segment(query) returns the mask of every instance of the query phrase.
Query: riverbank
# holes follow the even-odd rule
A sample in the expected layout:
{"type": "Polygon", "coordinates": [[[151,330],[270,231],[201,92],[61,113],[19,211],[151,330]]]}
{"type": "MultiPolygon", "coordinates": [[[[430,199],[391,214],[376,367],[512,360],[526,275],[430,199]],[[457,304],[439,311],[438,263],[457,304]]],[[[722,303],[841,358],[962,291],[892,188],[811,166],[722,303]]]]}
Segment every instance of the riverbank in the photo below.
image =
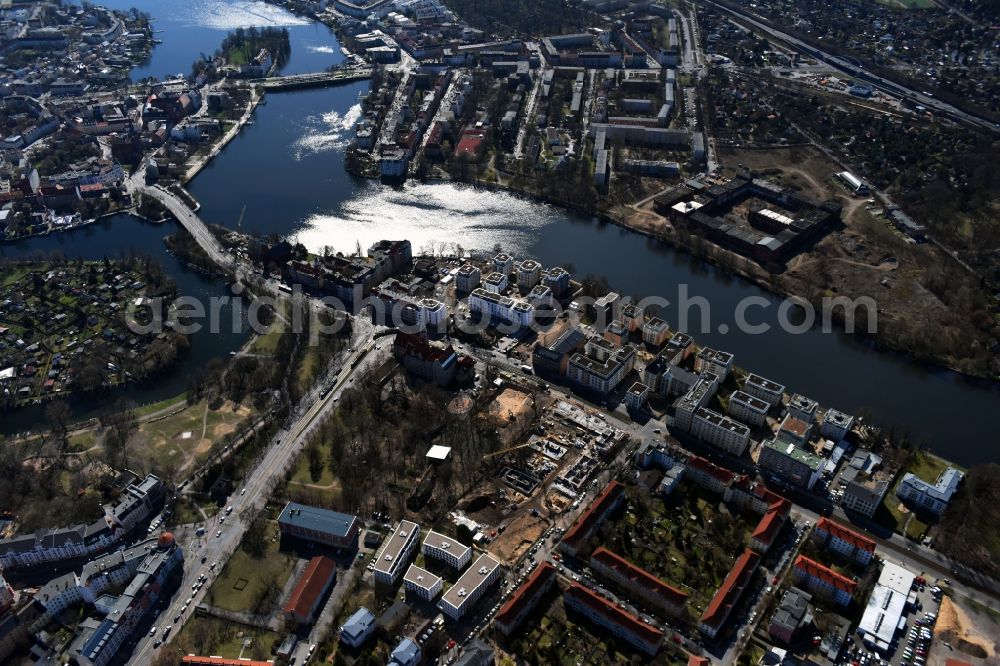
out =
{"type": "MultiPolygon", "coordinates": [[[[583,216],[588,216],[606,224],[611,224],[667,245],[697,259],[707,262],[726,274],[740,278],[779,298],[803,298],[812,302],[816,299],[791,288],[790,279],[783,279],[782,274],[773,274],[749,259],[708,242],[695,235],[689,235],[691,242],[687,242],[666,219],[652,213],[629,206],[620,206],[608,209],[583,206],[576,202],[563,200],[519,185],[501,181],[488,181],[477,177],[463,178],[428,177],[420,181],[430,183],[457,183],[490,191],[506,192],[535,201],[556,206],[583,216]]],[[[910,362],[928,368],[936,368],[955,373],[964,379],[988,387],[996,387],[1000,378],[990,375],[987,369],[976,371],[963,368],[943,354],[919,357],[909,349],[892,344],[877,332],[872,335],[861,329],[845,331],[880,352],[896,354],[910,362]]],[[[842,309],[833,309],[830,314],[833,323],[843,328],[845,321],[842,309]]],[[[359,171],[353,175],[371,178],[369,173],[359,171]]],[[[942,353],[948,350],[944,347],[940,347],[942,353]]],[[[880,308],[880,314],[884,314],[884,308],[880,308]]]]}
{"type": "Polygon", "coordinates": [[[180,181],[181,185],[186,185],[217,156],[223,151],[228,143],[233,140],[246,125],[251,121],[254,111],[264,98],[264,94],[260,93],[256,87],[251,87],[251,95],[244,113],[236,122],[218,141],[214,142],[208,154],[198,157],[193,164],[189,165],[180,181]]]}

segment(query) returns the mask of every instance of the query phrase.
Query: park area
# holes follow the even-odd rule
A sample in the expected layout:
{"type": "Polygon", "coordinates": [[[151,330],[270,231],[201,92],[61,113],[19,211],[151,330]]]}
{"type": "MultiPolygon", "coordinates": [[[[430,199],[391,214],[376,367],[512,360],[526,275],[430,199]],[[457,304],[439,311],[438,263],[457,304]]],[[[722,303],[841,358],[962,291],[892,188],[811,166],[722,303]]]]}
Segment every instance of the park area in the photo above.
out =
{"type": "Polygon", "coordinates": [[[690,594],[687,609],[690,621],[696,623],[730,570],[736,558],[745,548],[753,526],[738,513],[731,512],[718,495],[709,494],[693,484],[685,482],[666,500],[650,493],[637,485],[628,489],[628,512],[611,526],[616,533],[606,546],[670,584],[690,594]]]}
{"type": "Polygon", "coordinates": [[[191,654],[214,655],[233,659],[244,658],[263,660],[269,658],[280,637],[274,632],[253,628],[213,617],[202,617],[195,621],[186,622],[177,637],[171,644],[171,648],[175,647],[183,654],[191,654]]]}
{"type": "Polygon", "coordinates": [[[251,407],[226,401],[216,409],[211,409],[205,400],[189,406],[177,405],[177,411],[163,418],[142,423],[130,441],[130,447],[140,455],[145,463],[158,470],[171,468],[177,472],[184,472],[211,453],[214,446],[240,430],[241,426],[249,423],[254,413],[251,407]]]}
{"type": "Polygon", "coordinates": [[[258,556],[248,551],[245,544],[235,551],[208,592],[205,603],[227,611],[251,613],[257,615],[267,615],[274,609],[283,588],[294,571],[296,564],[296,557],[279,551],[280,539],[269,538],[278,534],[277,522],[268,520],[265,524],[262,553],[258,556]]]}

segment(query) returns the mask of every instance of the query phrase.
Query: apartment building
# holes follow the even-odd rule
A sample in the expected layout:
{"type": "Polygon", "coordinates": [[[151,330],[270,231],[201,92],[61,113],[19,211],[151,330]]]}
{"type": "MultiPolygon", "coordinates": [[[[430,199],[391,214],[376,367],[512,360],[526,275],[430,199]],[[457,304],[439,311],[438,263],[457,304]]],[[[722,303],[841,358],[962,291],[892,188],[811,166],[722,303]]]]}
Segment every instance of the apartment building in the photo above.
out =
{"type": "Polygon", "coordinates": [[[799,555],[796,559],[793,568],[793,575],[795,582],[814,594],[827,598],[843,607],[849,606],[857,586],[855,581],[839,574],[830,568],[803,555],[799,555]]]}
{"type": "Polygon", "coordinates": [[[629,592],[675,617],[681,614],[687,602],[688,595],[602,546],[594,551],[590,559],[591,569],[629,592]]]}
{"type": "Polygon", "coordinates": [[[813,430],[813,424],[809,422],[799,419],[790,414],[786,414],[779,427],[778,434],[778,438],[784,441],[796,444],[798,446],[803,446],[812,438],[813,430]]]}
{"type": "Polygon", "coordinates": [[[658,347],[667,341],[669,333],[669,327],[667,322],[657,317],[652,317],[642,325],[642,330],[643,342],[654,347],[658,347]]]}
{"type": "Polygon", "coordinates": [[[473,607],[494,582],[498,580],[501,574],[500,563],[488,553],[484,553],[476,560],[444,595],[438,603],[438,608],[452,620],[459,621],[473,607]]]}
{"type": "Polygon", "coordinates": [[[404,588],[418,597],[429,602],[436,598],[441,592],[443,588],[443,582],[441,577],[437,576],[426,570],[411,563],[404,576],[404,588]]]}
{"type": "Polygon", "coordinates": [[[514,270],[514,264],[515,260],[512,255],[505,253],[498,253],[493,260],[493,268],[494,272],[507,276],[511,275],[514,270]]]}
{"type": "Polygon", "coordinates": [[[586,339],[583,332],[575,328],[568,328],[555,340],[544,345],[540,342],[534,346],[532,353],[532,365],[536,374],[543,375],[563,375],[567,373],[569,361],[572,355],[578,353],[584,348],[586,339]]]}
{"type": "Polygon", "coordinates": [[[618,318],[618,312],[620,308],[621,299],[620,295],[615,292],[610,292],[594,300],[594,309],[595,319],[594,326],[595,330],[601,331],[611,322],[618,318]]]}
{"type": "Polygon", "coordinates": [[[800,394],[794,394],[789,401],[787,408],[789,414],[798,419],[811,424],[816,422],[816,414],[818,407],[818,402],[800,394]]]}
{"type": "Polygon", "coordinates": [[[812,536],[816,542],[864,566],[868,565],[875,556],[876,541],[825,517],[821,517],[814,529],[812,536]]]}
{"type": "Polygon", "coordinates": [[[571,356],[568,362],[566,375],[569,380],[587,389],[605,395],[613,391],[623,379],[626,373],[624,364],[615,356],[602,361],[591,358],[580,352],[571,356]]]}
{"type": "Polygon", "coordinates": [[[644,309],[634,304],[629,304],[622,308],[620,315],[620,319],[625,325],[629,333],[639,331],[642,327],[644,320],[644,309]]]}
{"type": "Polygon", "coordinates": [[[766,419],[770,404],[743,391],[737,390],[731,394],[728,405],[728,412],[730,416],[746,424],[760,427],[766,425],[766,419]]]}
{"type": "Polygon", "coordinates": [[[878,508],[882,503],[890,484],[890,480],[857,473],[855,470],[845,470],[841,477],[846,483],[843,488],[844,492],[840,503],[843,508],[859,513],[867,517],[873,517],[878,508]]]}
{"type": "Polygon", "coordinates": [[[471,560],[472,552],[471,548],[452,538],[431,530],[427,534],[423,542],[421,551],[424,556],[438,560],[457,570],[462,570],[471,560]]]}
{"type": "Polygon", "coordinates": [[[695,347],[693,337],[683,332],[676,332],[669,339],[663,353],[675,364],[680,364],[694,353],[695,347]]]}
{"type": "Polygon", "coordinates": [[[42,528],[29,535],[20,535],[0,540],[0,569],[12,570],[49,564],[63,560],[90,556],[106,551],[117,543],[137,525],[151,516],[161,508],[166,491],[164,485],[155,475],[150,474],[140,481],[129,483],[115,503],[105,507],[105,514],[92,523],[55,529],[42,528]]]}
{"type": "Polygon", "coordinates": [[[851,430],[855,420],[853,416],[841,412],[833,409],[829,409],[824,416],[820,430],[822,436],[836,443],[844,439],[851,430]]]}
{"type": "Polygon", "coordinates": [[[714,464],[704,458],[697,456],[692,456],[687,462],[685,476],[698,485],[717,494],[724,495],[738,475],[732,471],[714,464]]]}
{"type": "Polygon", "coordinates": [[[905,473],[896,491],[897,497],[915,508],[939,515],[945,510],[964,479],[964,473],[957,469],[949,466],[939,476],[933,485],[911,473],[905,473]]]}
{"type": "Polygon", "coordinates": [[[523,584],[517,588],[500,609],[494,618],[494,622],[499,630],[506,636],[510,636],[534,609],[540,600],[548,591],[556,581],[556,568],[547,561],[542,561],[523,584]]]}
{"type": "Polygon", "coordinates": [[[609,324],[603,333],[603,339],[615,346],[621,346],[628,343],[629,335],[629,331],[626,325],[622,320],[618,319],[609,324]]]}
{"type": "Polygon", "coordinates": [[[677,402],[675,412],[674,425],[683,430],[690,432],[693,426],[694,417],[696,412],[707,404],[716,391],[718,384],[717,376],[711,375],[705,375],[698,378],[695,383],[677,402]]]}
{"type": "Polygon", "coordinates": [[[648,387],[640,382],[634,382],[625,395],[623,400],[627,408],[633,411],[637,411],[642,410],[648,400],[650,392],[648,387]]]}
{"type": "Polygon", "coordinates": [[[537,284],[529,291],[526,297],[528,302],[537,309],[548,309],[552,306],[554,299],[552,291],[547,285],[537,284]]]}
{"type": "Polygon", "coordinates": [[[515,300],[487,290],[479,286],[472,291],[468,299],[470,311],[489,318],[492,322],[505,322],[510,320],[510,310],[515,300]]]}
{"type": "Polygon", "coordinates": [[[662,647],[664,639],[663,632],[650,625],[644,623],[637,617],[625,611],[578,583],[574,583],[564,592],[563,599],[565,606],[581,614],[595,624],[611,632],[611,634],[627,642],[637,649],[650,656],[657,654],[662,647]]]}
{"type": "Polygon", "coordinates": [[[101,598],[99,606],[104,615],[103,619],[89,618],[80,623],[67,651],[70,663],[103,666],[116,660],[117,654],[122,646],[136,639],[136,630],[151,608],[155,607],[168,580],[183,564],[183,550],[176,544],[172,534],[166,531],[158,537],[156,546],[146,550],[145,554],[134,575],[118,596],[101,598]]]}
{"type": "Polygon", "coordinates": [[[773,407],[774,406],[780,404],[785,390],[784,386],[760,376],[756,374],[751,373],[744,382],[744,391],[750,395],[758,399],[763,400],[773,407]]]}
{"type": "Polygon", "coordinates": [[[691,434],[733,455],[738,456],[742,455],[749,443],[749,428],[742,424],[707,408],[700,408],[695,413],[692,420],[691,434]]]}
{"type": "Polygon", "coordinates": [[[456,275],[455,283],[457,292],[466,294],[470,293],[475,289],[481,285],[482,274],[479,268],[471,264],[467,263],[460,267],[456,275]]]}
{"type": "Polygon", "coordinates": [[[724,581],[716,592],[699,621],[699,630],[708,637],[713,639],[717,637],[723,629],[732,612],[736,607],[750,583],[761,559],[761,555],[747,548],[737,560],[724,581]]]}
{"type": "Polygon", "coordinates": [[[564,534],[559,547],[564,554],[571,556],[576,556],[580,549],[584,547],[591,534],[598,527],[615,511],[623,504],[625,494],[624,485],[613,479],[595,499],[588,508],[564,534]]]}
{"type": "Polygon", "coordinates": [[[518,288],[526,291],[530,290],[540,283],[541,279],[542,267],[540,263],[532,259],[524,259],[517,267],[516,275],[518,288]]]}
{"type": "Polygon", "coordinates": [[[728,376],[733,366],[734,356],[730,353],[711,349],[706,347],[699,352],[696,358],[695,369],[699,372],[710,372],[720,378],[720,381],[724,381],[728,376]]]}
{"type": "Polygon", "coordinates": [[[750,548],[762,554],[767,554],[788,518],[791,508],[791,503],[782,498],[774,503],[765,513],[751,534],[750,541],[750,548]]]}
{"type": "Polygon", "coordinates": [[[825,463],[824,459],[803,449],[798,447],[793,443],[786,442],[779,439],[766,441],[761,449],[758,466],[782,480],[802,488],[811,489],[819,479],[825,463]]]}
{"type": "Polygon", "coordinates": [[[484,288],[488,291],[495,294],[500,294],[506,291],[509,285],[508,274],[497,272],[493,272],[486,276],[482,283],[484,288]]]}
{"type": "Polygon", "coordinates": [[[550,288],[556,298],[562,297],[570,286],[570,274],[564,269],[560,267],[552,267],[545,272],[543,279],[543,284],[550,288]]]}
{"type": "Polygon", "coordinates": [[[810,604],[812,597],[809,593],[792,586],[783,596],[779,606],[772,617],[768,632],[772,637],[787,644],[791,643],[795,634],[799,628],[811,624],[812,616],[810,604]]]}
{"type": "Polygon", "coordinates": [[[395,585],[416,549],[419,539],[420,527],[415,523],[403,520],[398,525],[391,536],[386,540],[375,561],[374,576],[377,583],[390,586],[395,585]]]}

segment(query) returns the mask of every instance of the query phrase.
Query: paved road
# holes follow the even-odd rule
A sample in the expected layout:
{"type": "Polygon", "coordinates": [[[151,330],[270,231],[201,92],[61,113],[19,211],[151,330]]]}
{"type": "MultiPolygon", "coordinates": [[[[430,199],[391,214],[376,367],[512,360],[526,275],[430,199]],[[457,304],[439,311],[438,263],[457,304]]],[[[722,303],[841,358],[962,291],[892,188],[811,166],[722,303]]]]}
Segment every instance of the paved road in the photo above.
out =
{"type": "Polygon", "coordinates": [[[837,56],[821,50],[776,28],[771,27],[749,14],[720,4],[712,0],[701,0],[706,4],[727,15],[734,16],[751,25],[756,30],[788,44],[797,50],[826,63],[851,77],[863,80],[874,87],[894,95],[909,98],[916,103],[961,123],[996,133],[1000,132],[1000,126],[994,123],[962,110],[927,94],[874,74],[859,66],[856,59],[837,56]]]}
{"type": "MultiPolygon", "coordinates": [[[[265,505],[272,490],[296,459],[320,417],[334,407],[355,374],[364,372],[380,361],[383,354],[371,354],[375,341],[370,342],[348,354],[330,392],[324,398],[315,398],[312,393],[303,400],[301,414],[288,429],[278,433],[255,469],[248,474],[246,486],[232,501],[233,511],[224,524],[220,524],[223,513],[215,518],[204,538],[198,539],[185,550],[186,565],[179,591],[175,594],[168,607],[160,613],[157,638],[176,615],[182,615],[179,626],[191,615],[193,609],[201,600],[226,560],[239,545],[247,528],[244,516],[252,516],[265,505]],[[193,594],[190,587],[202,573],[208,575],[208,583],[193,594]],[[185,613],[181,610],[190,596],[191,600],[185,613]],[[218,562],[214,569],[209,565],[218,562]]],[[[154,653],[154,637],[146,636],[139,641],[128,663],[136,665],[150,663],[154,653]]],[[[175,626],[169,638],[175,637],[181,627],[175,626]]],[[[159,649],[167,649],[169,642],[159,649]]]]}

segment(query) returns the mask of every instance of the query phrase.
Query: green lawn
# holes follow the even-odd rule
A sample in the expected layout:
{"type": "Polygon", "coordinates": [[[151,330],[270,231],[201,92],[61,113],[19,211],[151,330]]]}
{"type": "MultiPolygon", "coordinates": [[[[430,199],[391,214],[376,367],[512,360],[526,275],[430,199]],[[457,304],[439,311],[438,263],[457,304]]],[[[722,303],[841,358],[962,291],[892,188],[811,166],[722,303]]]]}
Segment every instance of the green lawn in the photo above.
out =
{"type": "Polygon", "coordinates": [[[138,417],[142,417],[174,405],[179,405],[185,401],[186,397],[186,392],[163,400],[138,407],[135,411],[138,417]]]}
{"type": "Polygon", "coordinates": [[[183,653],[207,654],[235,659],[241,655],[245,658],[255,658],[261,660],[270,657],[271,646],[280,639],[279,635],[273,632],[252,628],[211,617],[193,617],[186,622],[177,638],[170,646],[175,646],[183,653]],[[248,638],[250,646],[244,646],[248,638]]]}
{"type": "Polygon", "coordinates": [[[21,268],[13,268],[4,272],[0,277],[0,287],[4,287],[12,284],[18,281],[30,272],[28,268],[19,267],[21,268]]]}
{"type": "Polygon", "coordinates": [[[328,464],[324,464],[321,476],[318,481],[313,480],[309,470],[308,454],[304,450],[297,461],[294,473],[288,485],[288,490],[290,494],[300,495],[304,493],[309,495],[308,499],[329,505],[337,502],[340,498],[340,485],[330,468],[328,464]]]}
{"type": "MultiPolygon", "coordinates": [[[[885,508],[891,515],[894,522],[893,529],[900,534],[904,534],[903,530],[906,525],[905,536],[915,539],[921,539],[929,529],[930,525],[914,517],[910,518],[910,512],[905,509],[896,495],[899,480],[887,494],[883,503],[885,508]]],[[[948,467],[950,463],[927,452],[922,451],[913,455],[899,477],[900,481],[904,473],[910,472],[922,479],[932,483],[938,478],[942,471],[948,467]]],[[[962,470],[961,466],[953,465],[962,470]]]]}
{"type": "MultiPolygon", "coordinates": [[[[260,558],[254,558],[241,548],[236,550],[211,588],[207,597],[207,603],[227,610],[238,611],[256,610],[261,605],[260,600],[266,596],[266,591],[269,586],[276,585],[280,589],[292,573],[294,566],[294,557],[279,552],[280,540],[273,541],[268,537],[264,555],[260,558]]],[[[269,520],[266,533],[270,535],[277,532],[277,523],[269,520]]]]}
{"type": "MultiPolygon", "coordinates": [[[[202,401],[166,418],[141,424],[131,441],[132,447],[146,463],[152,465],[155,471],[174,466],[178,470],[187,468],[208,456],[215,446],[232,433],[238,432],[242,425],[254,416],[254,411],[249,406],[237,406],[228,401],[216,410],[207,409],[206,403],[202,401]]],[[[182,405],[179,398],[174,398],[178,405],[182,405]]]]}
{"type": "Polygon", "coordinates": [[[255,353],[268,355],[274,352],[284,330],[284,324],[276,318],[265,334],[257,336],[252,342],[249,347],[249,351],[255,353]]]}

